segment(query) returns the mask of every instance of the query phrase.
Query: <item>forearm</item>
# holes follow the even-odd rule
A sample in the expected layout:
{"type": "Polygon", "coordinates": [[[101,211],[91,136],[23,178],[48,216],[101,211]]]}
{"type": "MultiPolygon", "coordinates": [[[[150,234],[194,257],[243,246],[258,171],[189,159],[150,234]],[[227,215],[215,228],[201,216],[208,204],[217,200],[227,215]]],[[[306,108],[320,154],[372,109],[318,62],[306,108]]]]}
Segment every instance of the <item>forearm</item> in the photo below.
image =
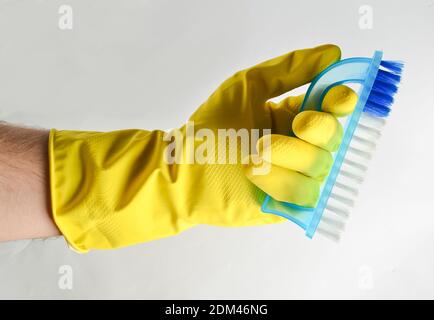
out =
{"type": "Polygon", "coordinates": [[[49,193],[48,153],[47,149],[49,132],[45,130],[19,127],[0,121],[0,241],[5,241],[30,238],[48,237],[60,234],[51,217],[49,193]]]}

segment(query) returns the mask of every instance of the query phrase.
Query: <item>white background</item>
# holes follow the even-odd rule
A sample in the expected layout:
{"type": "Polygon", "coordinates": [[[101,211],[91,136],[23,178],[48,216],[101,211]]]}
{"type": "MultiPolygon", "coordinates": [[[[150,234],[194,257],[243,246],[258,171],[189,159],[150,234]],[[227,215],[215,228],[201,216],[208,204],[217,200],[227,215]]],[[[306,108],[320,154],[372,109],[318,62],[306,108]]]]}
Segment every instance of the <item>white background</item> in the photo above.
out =
{"type": "Polygon", "coordinates": [[[292,50],[334,42],[342,47],[343,57],[371,56],[375,49],[384,49],[386,59],[404,59],[406,66],[403,83],[356,206],[341,243],[336,244],[325,239],[308,240],[297,226],[290,223],[272,226],[231,229],[201,226],[175,237],[114,251],[79,255],[67,250],[63,239],[24,241],[0,245],[0,298],[379,298],[434,298],[434,218],[433,199],[434,73],[434,0],[392,1],[267,1],[240,0],[128,1],[42,0],[24,1],[0,0],[0,117],[4,120],[49,128],[103,130],[126,128],[166,129],[179,126],[223,80],[238,70],[292,50]],[[371,4],[374,14],[373,30],[359,29],[359,6],[371,4]],[[71,5],[73,12],[73,30],[60,30],[58,8],[64,4],[71,5]],[[69,264],[73,271],[73,290],[59,289],[59,267],[69,264]]]}

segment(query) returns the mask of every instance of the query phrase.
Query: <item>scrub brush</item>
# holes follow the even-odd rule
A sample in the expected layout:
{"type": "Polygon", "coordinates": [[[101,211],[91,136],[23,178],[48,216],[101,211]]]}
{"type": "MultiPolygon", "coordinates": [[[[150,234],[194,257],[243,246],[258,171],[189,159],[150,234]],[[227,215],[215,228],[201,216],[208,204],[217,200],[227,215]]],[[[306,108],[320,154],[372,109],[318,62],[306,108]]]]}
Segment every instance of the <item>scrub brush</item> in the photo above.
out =
{"type": "Polygon", "coordinates": [[[360,85],[357,104],[353,113],[346,118],[343,138],[338,151],[333,154],[333,165],[322,188],[318,202],[314,208],[301,207],[295,204],[278,201],[267,195],[261,207],[262,211],[284,217],[295,223],[304,229],[307,237],[312,238],[316,232],[338,241],[348,218],[360,185],[367,170],[367,163],[371,158],[385,122],[384,118],[388,116],[401,78],[403,63],[398,61],[382,61],[383,52],[377,50],[372,58],[359,57],[342,60],[328,67],[314,79],[309,87],[300,110],[321,110],[322,101],[329,90],[338,85],[351,83],[360,85]]]}

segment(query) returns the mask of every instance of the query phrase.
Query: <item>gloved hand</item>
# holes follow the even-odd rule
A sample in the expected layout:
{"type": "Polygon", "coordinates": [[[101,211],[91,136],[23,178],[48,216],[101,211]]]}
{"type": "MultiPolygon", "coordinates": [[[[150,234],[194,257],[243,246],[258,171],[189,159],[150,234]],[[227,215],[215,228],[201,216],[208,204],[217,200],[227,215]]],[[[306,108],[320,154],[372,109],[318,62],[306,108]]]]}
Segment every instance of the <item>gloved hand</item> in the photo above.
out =
{"type": "MultiPolygon", "coordinates": [[[[50,178],[52,209],[55,222],[71,246],[82,253],[91,249],[109,249],[148,241],[176,234],[198,224],[207,224],[219,226],[247,226],[281,222],[282,218],[261,212],[260,207],[266,192],[276,199],[307,206],[314,206],[319,194],[320,183],[329,171],[332,161],[330,151],[337,150],[342,134],[342,129],[334,114],[341,116],[351,112],[357,98],[351,89],[341,86],[330,91],[323,103],[324,112],[308,111],[297,114],[304,96],[286,98],[276,104],[268,100],[309,82],[326,67],[340,59],[340,49],[332,45],[324,45],[316,48],[294,51],[237,73],[223,83],[190,118],[190,123],[171,136],[162,131],[126,130],[103,133],[97,132],[63,131],[51,130],[49,146],[50,158],[50,178]],[[167,150],[174,138],[182,135],[181,146],[185,149],[187,145],[188,127],[194,123],[196,134],[202,129],[202,135],[196,135],[193,144],[196,148],[210,142],[210,133],[218,137],[219,129],[251,130],[258,129],[261,137],[247,164],[239,143],[237,148],[236,163],[188,163],[188,151],[183,151],[177,163],[169,163],[167,150]],[[254,174],[262,168],[266,168],[266,174],[254,174]],[[264,136],[263,129],[271,129],[271,133],[264,136]]],[[[216,149],[201,153],[216,162],[228,161],[229,155],[213,154],[216,149]]]]}

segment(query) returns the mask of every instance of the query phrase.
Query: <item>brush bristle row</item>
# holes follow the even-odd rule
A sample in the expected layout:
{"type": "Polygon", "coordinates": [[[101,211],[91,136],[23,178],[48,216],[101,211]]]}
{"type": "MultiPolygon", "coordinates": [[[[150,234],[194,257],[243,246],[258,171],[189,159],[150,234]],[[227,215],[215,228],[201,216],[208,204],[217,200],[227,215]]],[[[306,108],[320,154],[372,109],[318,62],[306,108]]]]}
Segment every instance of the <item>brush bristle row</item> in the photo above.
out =
{"type": "Polygon", "coordinates": [[[387,117],[391,110],[390,108],[394,100],[394,96],[397,92],[400,81],[403,68],[403,63],[399,61],[381,61],[381,68],[379,69],[371,91],[363,111],[377,117],[387,117]]]}

